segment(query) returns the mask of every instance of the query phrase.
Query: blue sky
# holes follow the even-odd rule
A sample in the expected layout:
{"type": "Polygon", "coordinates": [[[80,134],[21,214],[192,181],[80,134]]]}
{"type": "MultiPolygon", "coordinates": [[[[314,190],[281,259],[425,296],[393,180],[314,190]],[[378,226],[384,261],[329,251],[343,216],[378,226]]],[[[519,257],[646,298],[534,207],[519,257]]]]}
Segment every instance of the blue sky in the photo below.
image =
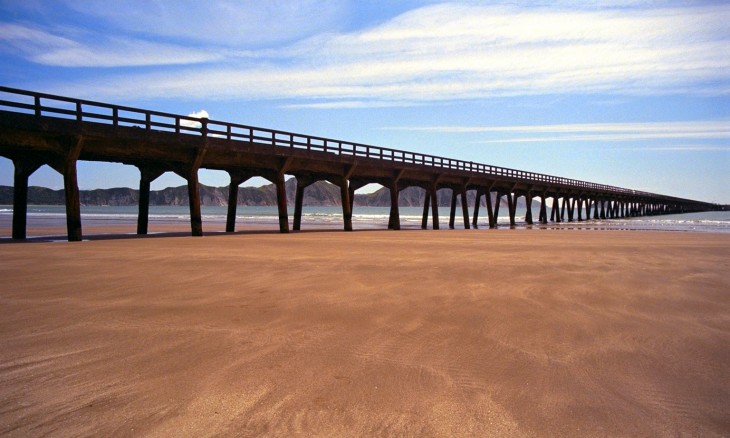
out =
{"type": "MultiPolygon", "coordinates": [[[[183,114],[206,111],[210,118],[416,151],[711,202],[730,203],[730,4],[723,2],[608,1],[506,2],[370,1],[187,1],[0,0],[0,81],[2,85],[183,114]]],[[[137,187],[139,174],[135,167],[82,161],[79,165],[80,188],[137,187]]],[[[61,188],[62,178],[47,167],[32,175],[30,184],[61,188]]],[[[228,184],[227,173],[201,170],[201,183],[219,186],[228,184]]],[[[0,158],[0,184],[12,186],[12,163],[0,158]]],[[[184,181],[169,173],[153,183],[153,188],[181,185],[184,181]]]]}

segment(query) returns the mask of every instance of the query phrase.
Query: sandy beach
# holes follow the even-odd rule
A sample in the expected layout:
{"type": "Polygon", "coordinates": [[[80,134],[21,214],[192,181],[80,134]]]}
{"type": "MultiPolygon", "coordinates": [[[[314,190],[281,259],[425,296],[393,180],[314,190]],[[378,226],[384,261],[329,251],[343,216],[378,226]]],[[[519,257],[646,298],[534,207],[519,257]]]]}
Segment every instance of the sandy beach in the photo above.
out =
{"type": "Polygon", "coordinates": [[[730,235],[661,232],[513,230],[413,231],[311,232],[282,235],[272,232],[247,232],[230,235],[95,240],[83,242],[9,243],[0,245],[0,434],[6,436],[261,436],[730,436],[730,235]]]}

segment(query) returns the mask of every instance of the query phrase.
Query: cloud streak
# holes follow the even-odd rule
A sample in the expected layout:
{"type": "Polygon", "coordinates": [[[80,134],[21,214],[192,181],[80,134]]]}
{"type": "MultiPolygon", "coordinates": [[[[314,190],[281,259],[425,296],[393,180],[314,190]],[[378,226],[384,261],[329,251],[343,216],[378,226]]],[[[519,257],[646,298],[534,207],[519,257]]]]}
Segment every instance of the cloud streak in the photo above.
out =
{"type": "Polygon", "coordinates": [[[135,67],[148,66],[190,64],[215,61],[223,59],[223,54],[173,45],[126,38],[99,38],[91,42],[82,42],[76,39],[56,35],[44,30],[23,25],[4,23],[0,23],[0,41],[5,43],[7,48],[15,50],[30,61],[40,64],[64,67],[110,67],[131,66],[135,67]]]}
{"type": "MultiPolygon", "coordinates": [[[[468,4],[441,4],[412,10],[376,26],[347,33],[322,33],[285,46],[255,50],[220,49],[225,42],[207,34],[199,40],[211,44],[210,49],[191,50],[187,57],[178,51],[179,46],[160,47],[158,63],[164,64],[178,58],[182,64],[203,63],[200,67],[190,66],[175,72],[147,72],[105,77],[102,86],[98,80],[57,84],[54,91],[75,94],[79,92],[98,98],[143,97],[182,97],[290,100],[297,107],[320,108],[358,108],[487,98],[501,96],[583,93],[609,93],[626,95],[697,94],[721,95],[730,92],[730,33],[726,24],[730,19],[730,4],[674,8],[627,8],[607,10],[548,8],[521,9],[515,7],[468,4]]],[[[108,50],[91,45],[65,49],[49,44],[48,52],[33,55],[32,60],[55,65],[75,65],[89,53],[92,65],[143,65],[159,41],[146,42],[136,64],[122,56],[132,50],[124,42],[113,41],[108,50]]],[[[163,25],[159,33],[167,35],[163,25]]]]}
{"type": "MultiPolygon", "coordinates": [[[[688,122],[626,123],[597,123],[575,124],[486,126],[394,126],[381,128],[390,131],[426,132],[453,134],[491,134],[499,137],[472,141],[481,144],[517,143],[580,142],[592,141],[617,142],[643,140],[675,140],[682,139],[709,140],[730,139],[730,121],[690,121],[688,122]]],[[[670,148],[660,150],[688,150],[670,148]]],[[[705,146],[715,150],[715,146],[705,146]]]]}

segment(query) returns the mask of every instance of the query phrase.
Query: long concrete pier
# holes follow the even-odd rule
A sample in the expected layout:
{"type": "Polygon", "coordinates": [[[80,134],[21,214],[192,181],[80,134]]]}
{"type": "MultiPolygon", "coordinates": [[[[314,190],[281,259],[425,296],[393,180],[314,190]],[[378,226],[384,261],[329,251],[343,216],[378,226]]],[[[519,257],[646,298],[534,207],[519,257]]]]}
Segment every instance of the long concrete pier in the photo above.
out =
{"type": "Polygon", "coordinates": [[[317,181],[326,180],[340,187],[344,230],[351,230],[354,192],[368,183],[379,183],[391,191],[391,204],[388,229],[401,229],[397,194],[406,187],[417,186],[426,190],[422,227],[427,228],[430,209],[432,229],[439,229],[437,190],[446,188],[453,191],[449,227],[454,228],[458,196],[460,200],[465,228],[470,228],[466,191],[475,190],[477,199],[470,224],[477,227],[480,199],[485,197],[489,228],[496,227],[501,199],[506,198],[511,225],[515,225],[516,200],[524,196],[527,208],[525,220],[528,224],[558,222],[718,210],[720,205],[461,160],[314,136],[109,104],[4,87],[0,87],[0,154],[14,162],[13,239],[25,239],[26,229],[28,178],[41,166],[48,165],[63,175],[66,204],[68,241],[82,240],[82,229],[76,164],[79,160],[115,162],[136,166],[140,172],[138,234],[147,234],[150,183],[165,172],[172,171],[187,181],[192,236],[203,235],[199,192],[198,171],[203,168],[226,171],[231,179],[226,231],[235,232],[238,186],[253,176],[266,178],[276,185],[280,232],[290,232],[284,177],[287,173],[297,179],[293,230],[301,229],[302,203],[306,187],[317,181]],[[533,199],[540,199],[540,208],[536,215],[532,211],[533,199]],[[492,204],[492,193],[496,194],[496,203],[492,204]]]}

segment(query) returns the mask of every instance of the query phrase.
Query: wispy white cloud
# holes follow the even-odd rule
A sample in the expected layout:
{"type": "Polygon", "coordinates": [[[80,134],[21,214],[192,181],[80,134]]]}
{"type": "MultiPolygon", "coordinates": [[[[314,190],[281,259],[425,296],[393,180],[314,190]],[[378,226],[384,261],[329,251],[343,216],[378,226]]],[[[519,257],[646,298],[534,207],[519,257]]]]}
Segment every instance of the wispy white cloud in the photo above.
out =
{"type": "Polygon", "coordinates": [[[71,38],[59,36],[45,30],[17,24],[0,23],[0,40],[6,44],[6,48],[12,48],[31,61],[41,64],[65,67],[100,67],[143,66],[188,64],[221,60],[224,55],[220,52],[212,52],[173,45],[126,38],[99,38],[89,42],[83,42],[71,38]]]}
{"type": "MultiPolygon", "coordinates": [[[[570,9],[545,7],[523,9],[511,6],[493,7],[470,3],[435,5],[412,10],[379,25],[350,33],[330,33],[328,29],[319,29],[320,34],[289,45],[238,53],[215,46],[210,56],[224,56],[225,60],[176,71],[175,75],[157,72],[104,77],[104,81],[60,84],[55,91],[86,94],[98,98],[140,96],[295,100],[293,104],[310,108],[356,107],[486,98],[496,96],[605,92],[622,95],[688,93],[727,94],[730,90],[730,31],[725,23],[730,22],[730,5],[665,8],[570,9]]],[[[111,49],[96,56],[123,59],[119,50],[111,49]]],[[[164,23],[156,32],[166,34],[164,23]]]]}
{"type": "Polygon", "coordinates": [[[369,108],[400,107],[413,106],[415,103],[408,101],[404,101],[400,102],[379,100],[374,102],[370,101],[344,101],[334,100],[326,102],[306,103],[281,105],[283,108],[296,109],[308,108],[309,109],[348,109],[369,108]]]}
{"type": "Polygon", "coordinates": [[[65,4],[77,12],[101,21],[107,26],[120,31],[193,43],[203,43],[213,47],[257,48],[294,41],[320,32],[324,29],[336,31],[344,20],[348,10],[347,2],[312,0],[275,0],[259,1],[217,0],[213,2],[202,2],[198,0],[155,1],[143,0],[124,0],[91,2],[87,0],[64,0],[65,4]]]}
{"type": "Polygon", "coordinates": [[[730,152],[730,145],[717,146],[701,145],[678,145],[676,146],[656,147],[626,148],[622,148],[622,150],[656,151],[663,152],[730,152]]]}
{"type": "Polygon", "coordinates": [[[720,121],[692,121],[668,122],[620,123],[591,123],[569,124],[533,125],[487,126],[394,126],[382,128],[385,130],[416,131],[452,133],[476,133],[491,132],[532,133],[538,132],[547,133],[578,133],[601,132],[629,132],[652,133],[695,133],[720,132],[730,135],[730,119],[720,121]]]}
{"type": "Polygon", "coordinates": [[[400,126],[383,127],[383,130],[429,132],[456,134],[492,134],[498,137],[473,141],[472,143],[527,143],[600,141],[611,142],[645,140],[671,140],[684,139],[707,140],[730,139],[730,121],[698,121],[639,123],[603,123],[501,126],[400,126]],[[537,136],[534,134],[551,134],[537,136]]]}

